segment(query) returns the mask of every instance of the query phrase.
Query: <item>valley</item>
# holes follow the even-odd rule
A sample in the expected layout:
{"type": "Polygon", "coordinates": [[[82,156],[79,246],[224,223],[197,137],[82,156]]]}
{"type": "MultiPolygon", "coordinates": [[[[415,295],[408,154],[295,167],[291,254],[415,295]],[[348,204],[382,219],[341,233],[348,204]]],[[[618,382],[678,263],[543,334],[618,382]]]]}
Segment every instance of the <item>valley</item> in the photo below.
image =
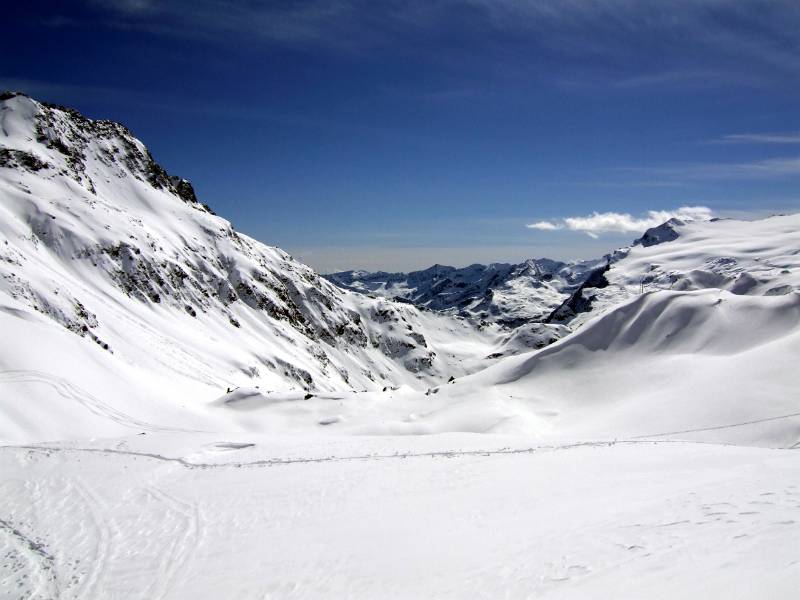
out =
{"type": "Polygon", "coordinates": [[[800,472],[795,453],[800,444],[797,358],[800,354],[800,214],[758,219],[671,220],[594,260],[565,262],[546,259],[400,273],[344,271],[323,277],[285,252],[244,235],[198,200],[189,181],[170,175],[126,127],[9,92],[0,101],[0,553],[0,596],[8,598],[449,598],[724,597],[789,597],[800,582],[800,563],[794,551],[800,541],[800,472]]]}

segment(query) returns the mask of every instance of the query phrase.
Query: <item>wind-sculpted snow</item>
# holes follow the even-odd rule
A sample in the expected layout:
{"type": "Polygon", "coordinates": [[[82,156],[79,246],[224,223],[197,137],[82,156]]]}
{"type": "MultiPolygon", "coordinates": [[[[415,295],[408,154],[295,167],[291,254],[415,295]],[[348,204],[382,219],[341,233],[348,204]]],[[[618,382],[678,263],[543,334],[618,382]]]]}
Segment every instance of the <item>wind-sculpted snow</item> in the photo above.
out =
{"type": "Polygon", "coordinates": [[[545,349],[506,358],[480,372],[436,386],[424,394],[407,387],[364,393],[321,393],[310,395],[240,390],[215,400],[212,410],[219,421],[235,422],[237,431],[335,435],[348,434],[391,435],[438,434],[453,432],[525,435],[541,444],[590,439],[674,438],[775,447],[792,447],[800,442],[800,412],[795,393],[798,381],[793,365],[800,354],[800,293],[771,297],[739,296],[719,289],[690,292],[651,292],[633,299],[545,349]]]}

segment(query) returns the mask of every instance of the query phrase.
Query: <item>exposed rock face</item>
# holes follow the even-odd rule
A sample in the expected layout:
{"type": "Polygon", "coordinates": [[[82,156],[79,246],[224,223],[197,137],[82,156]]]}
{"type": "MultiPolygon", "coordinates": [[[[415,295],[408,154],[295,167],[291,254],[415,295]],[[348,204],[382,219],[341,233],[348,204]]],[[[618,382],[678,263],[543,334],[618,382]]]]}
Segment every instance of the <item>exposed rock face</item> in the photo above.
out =
{"type": "Polygon", "coordinates": [[[610,262],[605,265],[591,272],[587,278],[578,289],[549,315],[545,321],[547,323],[556,323],[560,324],[567,323],[580,313],[590,312],[592,306],[592,301],[594,297],[593,290],[597,289],[601,289],[609,285],[605,275],[610,267],[610,262]]]}
{"type": "Polygon", "coordinates": [[[658,226],[648,229],[641,238],[636,239],[632,244],[647,247],[663,243],[672,241],[678,238],[679,234],[677,228],[684,226],[686,223],[679,219],[673,218],[658,226]]]}

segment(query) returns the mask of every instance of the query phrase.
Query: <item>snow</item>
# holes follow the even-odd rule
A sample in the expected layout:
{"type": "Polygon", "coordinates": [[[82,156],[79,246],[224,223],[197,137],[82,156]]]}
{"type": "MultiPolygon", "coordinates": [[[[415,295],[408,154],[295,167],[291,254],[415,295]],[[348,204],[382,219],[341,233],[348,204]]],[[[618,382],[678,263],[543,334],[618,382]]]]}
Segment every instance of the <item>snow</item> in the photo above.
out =
{"type": "Polygon", "coordinates": [[[740,296],[716,289],[690,292],[661,291],[644,294],[589,322],[574,334],[537,353],[514,357],[442,389],[449,411],[465,410],[460,405],[481,404],[489,394],[505,403],[514,400],[517,412],[539,417],[529,428],[530,435],[617,438],[668,436],[707,441],[778,447],[792,446],[800,439],[800,412],[795,391],[799,380],[793,366],[800,354],[800,293],[781,296],[740,296]],[[474,392],[477,388],[486,392],[477,398],[474,392]]]}
{"type": "Polygon", "coordinates": [[[800,214],[778,216],[752,221],[742,221],[730,219],[684,222],[673,220],[666,229],[677,235],[676,239],[647,246],[639,245],[617,252],[607,273],[608,287],[593,291],[592,312],[577,317],[569,326],[578,327],[599,312],[612,309],[620,303],[645,291],[672,290],[724,289],[736,294],[756,296],[785,294],[800,288],[800,214]]]}
{"type": "MultiPolygon", "coordinates": [[[[604,286],[580,290],[589,305],[565,326],[528,323],[512,331],[337,288],[279,250],[240,235],[154,167],[144,145],[115,123],[95,122],[18,95],[1,102],[0,141],[0,165],[0,598],[624,598],[793,597],[800,582],[800,565],[794,551],[800,541],[800,405],[797,398],[800,338],[800,214],[755,221],[671,222],[646,235],[647,242],[613,253],[604,286]],[[557,327],[559,340],[540,350],[557,327]]],[[[527,296],[521,277],[503,285],[518,300],[527,296]]]]}
{"type": "Polygon", "coordinates": [[[344,440],[325,445],[292,440],[290,454],[275,460],[274,450],[287,452],[286,446],[271,438],[193,436],[194,448],[182,437],[158,434],[92,444],[0,449],[3,497],[14,509],[11,519],[0,524],[0,542],[5,560],[5,588],[18,597],[111,598],[498,598],[711,598],[790,598],[795,594],[800,573],[794,550],[800,537],[800,468],[794,452],[689,443],[621,443],[497,451],[513,442],[507,439],[428,439],[344,440]]]}

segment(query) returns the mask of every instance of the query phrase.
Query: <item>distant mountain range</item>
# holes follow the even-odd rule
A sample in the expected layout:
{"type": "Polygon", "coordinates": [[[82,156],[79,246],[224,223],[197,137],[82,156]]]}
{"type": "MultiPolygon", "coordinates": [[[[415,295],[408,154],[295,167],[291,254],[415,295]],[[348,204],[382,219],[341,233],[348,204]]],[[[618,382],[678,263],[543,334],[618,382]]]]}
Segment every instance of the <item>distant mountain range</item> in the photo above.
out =
{"type": "Polygon", "coordinates": [[[517,264],[495,263],[487,265],[475,264],[462,268],[437,264],[427,269],[405,273],[347,271],[324,275],[326,279],[345,289],[408,303],[420,308],[468,317],[478,323],[495,323],[507,328],[515,328],[525,324],[542,322],[581,285],[592,272],[606,263],[606,259],[568,262],[539,258],[517,264]]]}

